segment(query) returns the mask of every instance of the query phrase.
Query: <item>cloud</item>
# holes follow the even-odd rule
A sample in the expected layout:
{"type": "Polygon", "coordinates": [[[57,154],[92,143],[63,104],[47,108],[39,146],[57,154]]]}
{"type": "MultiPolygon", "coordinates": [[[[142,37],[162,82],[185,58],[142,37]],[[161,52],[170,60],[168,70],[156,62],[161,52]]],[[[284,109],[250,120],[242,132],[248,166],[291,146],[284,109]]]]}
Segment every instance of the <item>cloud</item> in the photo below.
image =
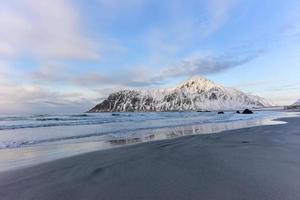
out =
{"type": "MultiPolygon", "coordinates": [[[[171,56],[179,52],[181,52],[187,49],[192,45],[200,42],[209,37],[218,31],[229,21],[233,14],[233,11],[239,0],[215,0],[191,1],[188,3],[178,0],[174,0],[171,4],[166,1],[159,1],[160,5],[164,8],[163,14],[163,18],[160,23],[150,26],[144,36],[144,40],[147,47],[152,50],[152,54],[160,59],[165,55],[167,56],[171,54],[171,56]]],[[[161,14],[159,9],[157,12],[161,14]]]]}
{"type": "MultiPolygon", "coordinates": [[[[247,46],[225,54],[214,54],[210,50],[200,48],[202,44],[206,48],[206,40],[218,33],[231,19],[235,13],[233,12],[239,0],[209,0],[184,2],[179,0],[169,1],[159,1],[131,0],[127,1],[111,0],[96,0],[88,3],[96,6],[91,11],[98,11],[86,17],[80,15],[76,1],[66,0],[12,0],[8,2],[2,2],[0,9],[0,58],[11,58],[22,62],[18,69],[33,63],[39,67],[29,66],[17,72],[9,70],[10,66],[6,63],[0,64],[0,100],[1,108],[5,108],[7,104],[17,105],[20,110],[29,107],[56,107],[70,105],[87,105],[97,97],[105,95],[116,89],[127,87],[131,88],[144,87],[158,87],[166,85],[169,80],[197,75],[208,75],[221,73],[251,61],[261,54],[261,51],[247,52],[245,50],[254,48],[247,46]],[[85,27],[83,19],[88,20],[94,17],[89,23],[96,23],[97,27],[85,27]],[[127,50],[125,55],[118,57],[110,52],[127,50]],[[210,52],[205,54],[194,54],[198,50],[210,52]],[[127,48],[119,45],[121,40],[126,44],[127,48]],[[154,17],[148,10],[156,13],[154,17]],[[84,62],[75,62],[82,59],[84,62]],[[99,61],[99,55],[103,60],[99,61]]],[[[87,11],[90,7],[82,6],[80,11],[87,11]]],[[[257,41],[253,44],[257,45],[257,41]]]]}
{"type": "Polygon", "coordinates": [[[118,88],[125,87],[135,88],[138,87],[150,87],[154,86],[158,87],[166,84],[170,79],[184,77],[188,77],[196,75],[201,75],[201,76],[221,73],[232,68],[242,65],[253,60],[264,52],[260,50],[249,52],[242,51],[237,52],[235,51],[221,55],[201,54],[189,56],[178,62],[161,68],[157,71],[150,68],[152,67],[140,66],[132,67],[132,69],[126,69],[115,72],[100,72],[87,70],[80,73],[68,73],[72,68],[58,63],[51,63],[40,68],[27,76],[28,79],[38,84],[44,85],[45,84],[60,84],[83,87],[89,89],[96,89],[100,87],[118,88]]]}
{"type": "Polygon", "coordinates": [[[268,96],[269,99],[273,99],[271,100],[277,103],[275,104],[282,105],[290,105],[297,101],[300,97],[299,92],[291,92],[290,90],[288,91],[283,91],[279,93],[274,92],[264,93],[265,96],[268,96]]]}
{"type": "Polygon", "coordinates": [[[215,56],[207,55],[203,56],[195,57],[191,59],[185,59],[180,62],[173,67],[168,68],[163,70],[160,76],[163,77],[168,78],[184,76],[203,75],[208,75],[220,73],[230,69],[244,64],[251,61],[261,54],[263,51],[259,51],[248,54],[250,53],[245,54],[241,52],[237,55],[229,55],[227,54],[219,56],[215,56]]]}
{"type": "Polygon", "coordinates": [[[18,85],[18,86],[11,84],[0,84],[0,102],[1,114],[6,113],[24,113],[37,112],[41,113],[54,112],[59,110],[61,112],[81,112],[85,111],[92,106],[94,102],[84,97],[84,93],[68,93],[54,92],[38,86],[32,85],[18,85]]]}
{"type": "Polygon", "coordinates": [[[202,29],[205,30],[201,33],[205,36],[209,36],[209,35],[214,33],[217,31],[229,20],[231,11],[233,10],[236,5],[238,1],[236,0],[208,0],[210,1],[206,1],[207,13],[207,19],[203,21],[203,25],[202,29]]]}
{"type": "Polygon", "coordinates": [[[98,6],[106,17],[111,17],[113,18],[118,17],[125,12],[132,12],[133,8],[135,12],[140,11],[138,10],[142,11],[144,6],[146,3],[146,1],[144,0],[128,0],[124,1],[120,0],[96,0],[96,1],[98,4],[98,6]]]}
{"type": "Polygon", "coordinates": [[[32,82],[38,83],[42,83],[46,85],[50,83],[50,84],[57,83],[55,84],[60,84],[68,82],[68,78],[69,76],[73,76],[74,74],[68,72],[72,71],[72,66],[65,65],[59,62],[48,62],[44,64],[43,64],[36,69],[30,73],[28,73],[26,77],[24,74],[25,78],[32,82]]]}
{"type": "Polygon", "coordinates": [[[142,87],[154,85],[163,85],[163,83],[157,78],[159,77],[154,77],[148,74],[148,70],[144,69],[140,69],[124,71],[120,70],[119,72],[111,73],[89,72],[89,71],[76,74],[68,73],[68,68],[53,65],[49,65],[49,66],[39,69],[39,71],[35,71],[27,77],[37,84],[60,84],[76,86],[82,87],[86,89],[97,89],[100,87],[112,87],[116,88],[133,87],[142,87]]]}
{"type": "Polygon", "coordinates": [[[8,63],[3,61],[0,61],[0,83],[2,83],[6,81],[8,81],[9,74],[10,72],[9,73],[10,69],[8,63]]]}
{"type": "Polygon", "coordinates": [[[98,57],[97,48],[93,41],[83,32],[84,28],[81,23],[78,15],[76,9],[72,6],[68,0],[46,0],[42,1],[36,0],[15,1],[13,0],[8,3],[2,2],[0,10],[0,56],[8,57],[29,55],[38,59],[94,59],[98,57]]]}
{"type": "Polygon", "coordinates": [[[6,62],[0,60],[0,114],[11,113],[39,113],[43,112],[43,113],[68,112],[81,112],[85,111],[91,107],[94,103],[92,94],[87,91],[72,90],[64,91],[60,92],[51,87],[51,85],[46,86],[39,83],[37,84],[26,81],[27,77],[18,72],[17,70],[6,62]]]}

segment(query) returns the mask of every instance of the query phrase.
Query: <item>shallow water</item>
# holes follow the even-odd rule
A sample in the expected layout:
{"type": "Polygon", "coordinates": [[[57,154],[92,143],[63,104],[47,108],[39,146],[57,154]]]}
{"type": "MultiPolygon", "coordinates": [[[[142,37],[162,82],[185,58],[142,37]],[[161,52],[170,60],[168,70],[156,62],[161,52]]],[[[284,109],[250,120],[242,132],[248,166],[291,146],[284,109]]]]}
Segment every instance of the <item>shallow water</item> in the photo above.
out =
{"type": "Polygon", "coordinates": [[[87,152],[125,145],[156,140],[169,139],[186,135],[214,133],[227,130],[263,125],[277,124],[281,122],[270,120],[275,118],[284,117],[291,114],[281,112],[265,111],[256,112],[252,115],[242,115],[228,112],[223,115],[219,115],[214,112],[193,112],[149,113],[109,113],[87,114],[57,115],[0,116],[0,171],[18,168],[87,152]]]}

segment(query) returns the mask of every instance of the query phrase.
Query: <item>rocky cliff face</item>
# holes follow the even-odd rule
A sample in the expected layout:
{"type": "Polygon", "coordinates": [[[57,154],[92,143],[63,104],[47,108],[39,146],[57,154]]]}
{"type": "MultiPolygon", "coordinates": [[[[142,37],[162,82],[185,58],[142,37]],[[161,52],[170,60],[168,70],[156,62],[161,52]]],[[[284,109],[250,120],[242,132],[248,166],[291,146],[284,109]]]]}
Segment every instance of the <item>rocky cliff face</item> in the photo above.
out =
{"type": "Polygon", "coordinates": [[[173,88],[150,90],[124,90],[110,94],[108,98],[93,108],[88,112],[130,112],[165,111],[186,111],[213,110],[238,109],[273,106],[272,103],[262,98],[244,93],[235,89],[226,88],[207,79],[200,77],[194,77],[173,88]]]}

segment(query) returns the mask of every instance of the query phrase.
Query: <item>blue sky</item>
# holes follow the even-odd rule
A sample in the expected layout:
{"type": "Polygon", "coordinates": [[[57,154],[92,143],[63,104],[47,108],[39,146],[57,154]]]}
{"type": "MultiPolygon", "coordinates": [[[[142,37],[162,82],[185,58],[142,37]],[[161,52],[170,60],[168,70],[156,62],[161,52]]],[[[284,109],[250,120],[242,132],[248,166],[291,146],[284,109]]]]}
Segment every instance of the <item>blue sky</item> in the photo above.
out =
{"type": "Polygon", "coordinates": [[[197,75],[204,76],[218,83],[267,98],[280,105],[288,105],[300,98],[300,22],[300,1],[294,0],[189,0],[182,1],[174,0],[45,0],[12,0],[1,1],[0,14],[0,113],[80,112],[85,111],[113,91],[124,88],[165,87],[171,86],[191,76],[197,75]]]}

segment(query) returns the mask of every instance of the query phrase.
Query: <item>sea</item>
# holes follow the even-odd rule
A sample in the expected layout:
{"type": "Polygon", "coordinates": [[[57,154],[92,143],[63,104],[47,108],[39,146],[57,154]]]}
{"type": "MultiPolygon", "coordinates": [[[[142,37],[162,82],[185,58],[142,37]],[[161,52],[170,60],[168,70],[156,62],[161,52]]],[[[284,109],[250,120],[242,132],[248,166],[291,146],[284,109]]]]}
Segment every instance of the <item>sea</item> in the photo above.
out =
{"type": "Polygon", "coordinates": [[[254,114],[238,114],[233,111],[229,111],[219,115],[215,112],[172,112],[126,113],[82,113],[50,115],[46,114],[18,115],[0,115],[0,171],[4,171],[17,169],[34,165],[41,163],[94,151],[125,146],[134,144],[159,140],[169,139],[191,135],[215,133],[228,130],[264,125],[270,125],[284,123],[272,120],[277,118],[286,117],[289,113],[277,111],[255,111],[254,114]]]}

